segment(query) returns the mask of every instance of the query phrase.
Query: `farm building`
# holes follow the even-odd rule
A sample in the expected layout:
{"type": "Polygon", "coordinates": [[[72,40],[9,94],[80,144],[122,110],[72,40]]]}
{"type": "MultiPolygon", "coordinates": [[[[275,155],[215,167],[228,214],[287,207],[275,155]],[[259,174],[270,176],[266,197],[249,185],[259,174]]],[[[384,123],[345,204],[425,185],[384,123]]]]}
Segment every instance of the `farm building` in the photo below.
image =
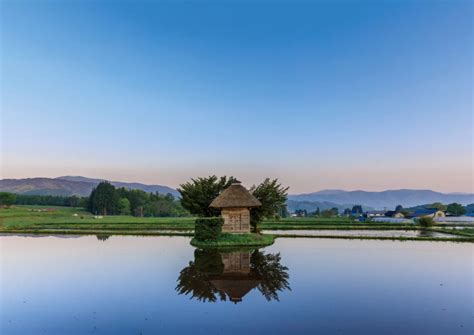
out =
{"type": "Polygon", "coordinates": [[[244,187],[243,187],[239,181],[235,181],[217,197],[211,202],[210,207],[221,209],[221,214],[224,220],[224,224],[222,230],[223,232],[236,233],[250,233],[250,209],[261,206],[260,201],[256,198],[244,187]]]}
{"type": "Polygon", "coordinates": [[[378,210],[379,211],[373,210],[375,211],[369,211],[366,213],[367,217],[371,218],[376,217],[384,217],[386,213],[386,211],[378,210]]]}
{"type": "Polygon", "coordinates": [[[412,218],[428,217],[435,218],[445,217],[446,216],[444,212],[439,210],[436,208],[423,208],[417,210],[409,216],[412,218]]]}
{"type": "Polygon", "coordinates": [[[387,211],[385,214],[386,217],[397,218],[404,218],[404,214],[400,212],[396,211],[387,211]]]}

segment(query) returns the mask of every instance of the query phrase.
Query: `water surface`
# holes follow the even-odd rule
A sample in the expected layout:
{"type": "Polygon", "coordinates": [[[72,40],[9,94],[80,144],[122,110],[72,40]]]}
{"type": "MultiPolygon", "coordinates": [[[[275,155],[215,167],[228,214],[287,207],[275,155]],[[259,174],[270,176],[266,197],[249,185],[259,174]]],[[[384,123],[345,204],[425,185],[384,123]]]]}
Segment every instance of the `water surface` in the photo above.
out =
{"type": "Polygon", "coordinates": [[[473,247],[470,243],[317,239],[278,239],[274,245],[260,250],[235,250],[230,253],[200,253],[190,246],[188,237],[76,236],[70,238],[43,237],[0,236],[0,334],[279,334],[473,334],[473,247]]]}
{"type": "Polygon", "coordinates": [[[447,238],[462,238],[462,236],[452,234],[436,232],[428,230],[397,230],[393,229],[389,230],[343,230],[337,229],[327,230],[321,230],[313,229],[311,230],[265,230],[264,232],[269,234],[286,235],[296,235],[319,236],[346,236],[361,237],[365,236],[372,237],[427,237],[440,238],[438,237],[447,238]]]}

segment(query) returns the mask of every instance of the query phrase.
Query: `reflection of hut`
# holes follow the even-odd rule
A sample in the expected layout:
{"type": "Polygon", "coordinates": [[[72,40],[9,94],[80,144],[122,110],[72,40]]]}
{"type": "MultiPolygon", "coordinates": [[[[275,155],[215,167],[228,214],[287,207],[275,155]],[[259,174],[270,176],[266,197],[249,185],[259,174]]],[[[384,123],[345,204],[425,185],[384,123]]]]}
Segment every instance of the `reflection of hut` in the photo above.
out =
{"type": "Polygon", "coordinates": [[[256,250],[243,250],[228,252],[209,249],[205,250],[195,249],[194,260],[186,267],[181,270],[176,289],[180,294],[191,295],[192,299],[197,299],[204,302],[229,301],[236,303],[242,301],[244,296],[255,288],[269,301],[278,299],[278,293],[289,288],[287,268],[280,264],[280,254],[265,254],[256,250]]]}
{"type": "Polygon", "coordinates": [[[239,252],[222,253],[222,261],[224,265],[224,270],[222,274],[216,275],[212,275],[209,282],[218,290],[227,296],[229,300],[235,303],[240,302],[245,295],[253,289],[258,286],[261,280],[257,274],[251,271],[250,260],[251,255],[250,252],[245,252],[237,251],[239,252]]]}
{"type": "Polygon", "coordinates": [[[224,219],[224,224],[222,230],[224,232],[232,232],[241,233],[250,232],[250,209],[252,208],[261,206],[260,201],[251,194],[246,188],[242,186],[240,182],[237,181],[233,183],[218,196],[214,199],[210,205],[210,207],[221,209],[221,214],[224,219]]]}

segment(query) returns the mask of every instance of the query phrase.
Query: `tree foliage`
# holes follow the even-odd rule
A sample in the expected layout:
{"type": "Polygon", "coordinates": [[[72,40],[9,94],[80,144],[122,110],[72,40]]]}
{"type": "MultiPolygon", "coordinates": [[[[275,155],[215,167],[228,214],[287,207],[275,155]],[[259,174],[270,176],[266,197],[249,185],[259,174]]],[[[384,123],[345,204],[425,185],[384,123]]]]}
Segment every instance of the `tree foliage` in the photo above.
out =
{"type": "Polygon", "coordinates": [[[461,216],[465,214],[466,213],[466,209],[461,204],[457,203],[452,203],[447,206],[447,212],[452,215],[457,216],[461,216]]]}
{"type": "Polygon", "coordinates": [[[5,192],[0,192],[0,205],[2,206],[6,206],[8,207],[14,204],[16,200],[16,194],[5,192]]]}
{"type": "Polygon", "coordinates": [[[228,178],[225,176],[219,178],[214,175],[206,178],[201,177],[194,179],[184,184],[181,184],[178,190],[181,196],[181,205],[192,214],[201,217],[211,217],[220,215],[220,211],[217,209],[208,207],[211,203],[221,192],[232,184],[236,179],[232,176],[228,178]]]}
{"type": "Polygon", "coordinates": [[[114,186],[107,181],[103,181],[96,186],[92,191],[89,200],[89,208],[92,213],[97,214],[105,215],[110,214],[118,214],[118,206],[119,196],[114,186]]]}
{"type": "Polygon", "coordinates": [[[63,196],[41,195],[29,195],[17,194],[15,204],[22,205],[33,205],[54,206],[77,207],[86,207],[88,198],[87,197],[69,196],[63,196]]]}
{"type": "Polygon", "coordinates": [[[210,241],[218,239],[222,232],[222,227],[224,223],[223,218],[219,217],[213,217],[207,218],[201,217],[195,220],[195,232],[194,236],[196,240],[203,241],[210,241]]]}
{"type": "MultiPolygon", "coordinates": [[[[177,280],[178,283],[175,289],[179,294],[190,295],[191,299],[196,299],[203,302],[210,302],[225,301],[231,298],[226,291],[220,291],[211,281],[221,278],[225,278],[225,266],[223,262],[223,257],[227,252],[220,252],[214,249],[208,249],[204,250],[196,249],[194,255],[194,261],[190,261],[188,265],[182,269],[177,280]]],[[[286,290],[290,290],[288,268],[281,264],[281,258],[280,254],[265,254],[259,250],[255,250],[250,254],[249,274],[240,278],[234,275],[231,280],[227,279],[230,285],[234,287],[239,287],[242,281],[246,282],[249,277],[254,279],[257,284],[256,288],[268,301],[279,300],[279,293],[286,290]]],[[[244,251],[236,251],[232,253],[248,253],[244,251]]]]}
{"type": "Polygon", "coordinates": [[[434,222],[433,218],[432,217],[424,216],[426,217],[421,217],[416,220],[416,221],[420,226],[425,227],[429,227],[433,226],[434,222]]]}
{"type": "Polygon", "coordinates": [[[163,195],[156,193],[147,193],[142,190],[120,188],[116,189],[114,186],[107,182],[102,182],[91,193],[87,207],[89,211],[95,214],[112,215],[118,214],[125,215],[131,215],[142,217],[162,217],[185,216],[190,214],[183,209],[180,203],[170,194],[163,195]]]}
{"type": "Polygon", "coordinates": [[[440,202],[436,202],[429,205],[429,208],[436,208],[438,210],[442,211],[446,211],[447,209],[447,205],[445,205],[440,202]]]}
{"type": "Polygon", "coordinates": [[[118,213],[122,215],[129,215],[131,214],[130,205],[130,201],[125,197],[123,197],[119,199],[118,204],[118,213]]]}
{"type": "Polygon", "coordinates": [[[270,178],[266,178],[262,183],[257,186],[252,186],[250,191],[262,204],[260,207],[254,208],[250,211],[250,219],[253,231],[257,231],[258,224],[265,218],[270,218],[280,211],[287,201],[287,192],[290,187],[283,187],[277,179],[270,180],[270,178]]]}
{"type": "Polygon", "coordinates": [[[354,215],[359,214],[363,214],[363,210],[361,205],[354,205],[352,208],[352,214],[354,215]]]}

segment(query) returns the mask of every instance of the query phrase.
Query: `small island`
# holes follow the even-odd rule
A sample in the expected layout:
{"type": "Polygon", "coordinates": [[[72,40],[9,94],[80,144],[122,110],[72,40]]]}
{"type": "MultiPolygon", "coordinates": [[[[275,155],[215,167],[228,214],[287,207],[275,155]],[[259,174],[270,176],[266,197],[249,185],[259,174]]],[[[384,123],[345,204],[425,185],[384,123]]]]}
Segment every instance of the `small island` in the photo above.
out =
{"type": "Polygon", "coordinates": [[[219,210],[221,217],[198,218],[195,223],[195,232],[194,237],[191,241],[192,246],[203,248],[237,247],[248,246],[261,247],[273,244],[275,238],[271,235],[266,235],[258,233],[256,227],[251,234],[251,210],[262,207],[262,203],[237,180],[233,180],[231,184],[215,198],[210,203],[209,208],[219,210]]]}

